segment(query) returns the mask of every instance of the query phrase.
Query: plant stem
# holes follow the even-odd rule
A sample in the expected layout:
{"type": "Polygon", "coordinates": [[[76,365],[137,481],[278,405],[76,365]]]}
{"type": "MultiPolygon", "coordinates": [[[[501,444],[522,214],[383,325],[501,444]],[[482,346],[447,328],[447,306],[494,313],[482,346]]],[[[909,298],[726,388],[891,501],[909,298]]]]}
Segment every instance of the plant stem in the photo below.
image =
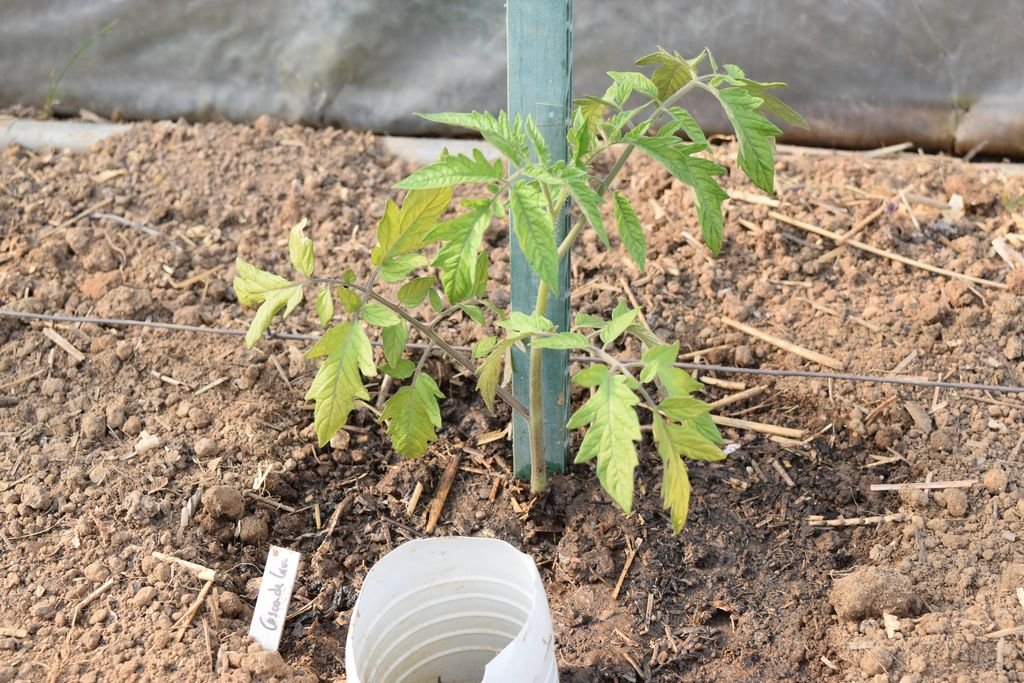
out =
{"type": "MultiPolygon", "coordinates": [[[[543,349],[531,344],[530,349],[529,405],[529,426],[531,450],[531,493],[536,495],[544,491],[547,485],[546,449],[544,439],[544,418],[542,389],[543,371],[543,349]]],[[[540,316],[546,316],[549,291],[547,283],[541,281],[538,290],[534,313],[540,316]]]]}

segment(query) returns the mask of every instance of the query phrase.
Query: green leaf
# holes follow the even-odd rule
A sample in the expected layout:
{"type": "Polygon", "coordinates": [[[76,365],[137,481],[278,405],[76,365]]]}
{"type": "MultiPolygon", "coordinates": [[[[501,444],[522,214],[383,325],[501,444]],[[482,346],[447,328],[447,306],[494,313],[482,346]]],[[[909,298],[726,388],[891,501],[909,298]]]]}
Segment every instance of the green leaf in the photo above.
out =
{"type": "Polygon", "coordinates": [[[609,102],[614,109],[621,109],[625,102],[631,94],[631,89],[623,83],[613,82],[611,86],[605,91],[602,100],[609,102]]]}
{"type": "Polygon", "coordinates": [[[632,336],[641,342],[646,347],[653,347],[663,345],[664,341],[656,334],[642,324],[638,323],[633,323],[627,328],[626,333],[632,336]]]}
{"type": "Polygon", "coordinates": [[[358,323],[346,321],[329,329],[306,354],[307,358],[326,356],[305,397],[316,402],[314,413],[315,429],[320,447],[326,445],[334,434],[345,424],[356,400],[368,400],[369,396],[360,375],[367,377],[376,376],[372,348],[366,334],[358,323]]]}
{"type": "Polygon", "coordinates": [[[574,163],[582,163],[583,159],[596,144],[595,132],[597,125],[591,126],[588,120],[581,109],[577,108],[573,116],[573,121],[567,137],[571,150],[571,158],[574,163]]]}
{"type": "Polygon", "coordinates": [[[317,292],[315,303],[315,309],[320,323],[322,327],[327,327],[333,318],[334,314],[334,304],[329,289],[323,288],[317,292]]]}
{"type": "Polygon", "coordinates": [[[659,46],[656,52],[645,56],[636,61],[637,65],[657,65],[650,79],[657,88],[659,100],[664,101],[684,86],[695,77],[694,66],[677,53],[670,53],[659,46]]]}
{"type": "Polygon", "coordinates": [[[640,374],[640,381],[645,383],[649,382],[661,373],[670,369],[675,362],[678,355],[679,345],[677,341],[672,344],[664,344],[651,347],[643,354],[642,359],[644,366],[640,374]]]}
{"type": "Polygon", "coordinates": [[[700,433],[690,422],[679,424],[668,422],[666,426],[669,435],[675,452],[689,459],[713,462],[724,460],[726,456],[717,445],[700,433]]]}
{"type": "Polygon", "coordinates": [[[392,366],[397,365],[404,353],[405,349],[405,345],[408,339],[408,328],[406,322],[401,320],[398,324],[390,326],[384,327],[381,334],[383,350],[386,362],[392,366]]]}
{"type": "Polygon", "coordinates": [[[445,154],[439,160],[419,169],[395,185],[395,189],[416,189],[449,188],[456,185],[471,183],[490,183],[504,178],[504,168],[500,159],[493,162],[488,161],[480,150],[473,149],[471,158],[461,154],[455,155],[445,154]]]}
{"type": "Polygon", "coordinates": [[[657,85],[644,74],[637,72],[629,72],[609,71],[608,75],[617,83],[631,91],[639,92],[653,99],[659,99],[659,89],[657,85]]]}
{"type": "Polygon", "coordinates": [[[444,309],[444,305],[436,289],[431,289],[428,293],[428,300],[432,309],[435,313],[439,313],[444,309]]]}
{"type": "Polygon", "coordinates": [[[475,358],[479,358],[486,355],[497,345],[498,341],[497,337],[492,335],[484,338],[475,343],[472,348],[472,356],[475,358]]]}
{"type": "Polygon", "coordinates": [[[722,244],[724,221],[721,206],[728,195],[714,178],[725,173],[725,169],[708,159],[691,155],[693,151],[699,151],[700,145],[687,146],[673,136],[660,133],[654,137],[640,136],[630,139],[634,144],[654,160],[659,162],[675,177],[691,187],[694,193],[694,201],[705,242],[712,252],[717,254],[722,244]]]}
{"type": "Polygon", "coordinates": [[[523,163],[527,156],[526,139],[523,133],[521,119],[517,116],[514,121],[509,121],[507,113],[502,110],[497,118],[486,112],[423,114],[416,114],[427,120],[448,125],[463,127],[479,132],[485,140],[496,148],[516,165],[523,163]]]}
{"type": "Polygon", "coordinates": [[[434,259],[432,265],[441,270],[441,280],[446,295],[451,303],[457,303],[474,296],[478,288],[478,259],[484,234],[492,222],[493,214],[492,204],[488,201],[478,203],[472,206],[469,211],[438,225],[433,234],[438,235],[440,239],[447,240],[434,259]]]}
{"type": "Polygon", "coordinates": [[[708,145],[708,141],[701,127],[688,111],[680,107],[672,107],[668,110],[673,122],[663,127],[661,131],[667,131],[674,134],[677,130],[682,130],[692,142],[701,145],[706,149],[708,145]]]}
{"type": "Polygon", "coordinates": [[[412,458],[420,457],[427,451],[429,444],[437,439],[436,430],[441,427],[441,417],[437,398],[445,398],[432,378],[425,374],[420,374],[412,385],[404,386],[388,399],[381,414],[381,420],[385,422],[389,436],[396,451],[405,457],[412,458]]]}
{"type": "Polygon", "coordinates": [[[371,260],[374,266],[384,266],[398,257],[419,251],[427,242],[426,237],[437,224],[439,218],[448,208],[451,198],[451,189],[446,187],[422,190],[409,190],[400,208],[395,202],[388,201],[377,228],[378,244],[371,250],[371,260]]]}
{"type": "Polygon", "coordinates": [[[733,79],[744,79],[745,75],[744,71],[738,66],[734,64],[727,64],[722,65],[728,75],[733,79]]]}
{"type": "Polygon", "coordinates": [[[559,263],[552,219],[547,210],[544,198],[539,188],[531,183],[520,182],[512,186],[510,192],[510,209],[513,221],[513,228],[526,259],[539,278],[546,283],[553,293],[559,293],[559,263]]]}
{"type": "Polygon", "coordinates": [[[547,165],[551,162],[550,150],[541,132],[532,116],[528,116],[525,123],[526,131],[535,151],[537,160],[541,163],[547,165]]]}
{"type": "Polygon", "coordinates": [[[416,365],[410,359],[401,358],[394,364],[383,365],[378,370],[397,379],[406,379],[414,374],[416,365]]]}
{"type": "Polygon", "coordinates": [[[490,264],[489,253],[486,249],[479,253],[477,258],[475,278],[476,276],[476,285],[473,295],[477,298],[481,298],[486,295],[488,280],[489,262],[490,264]]]}
{"type": "Polygon", "coordinates": [[[358,310],[362,303],[359,295],[353,290],[344,286],[339,286],[337,290],[338,298],[346,312],[353,313],[358,310]]]}
{"type": "Polygon", "coordinates": [[[616,105],[601,98],[587,95],[572,102],[577,106],[577,111],[588,129],[592,132],[597,131],[599,124],[603,119],[609,109],[617,109],[616,105]]]}
{"type": "Polygon", "coordinates": [[[691,489],[685,464],[676,449],[669,433],[669,425],[660,417],[655,415],[653,421],[653,435],[664,466],[662,488],[663,509],[669,510],[674,533],[678,534],[685,527],[689,508],[691,489]]]}
{"type": "Polygon", "coordinates": [[[246,306],[259,305],[245,337],[245,343],[248,348],[252,348],[268,329],[275,315],[284,310],[284,316],[290,314],[303,298],[302,286],[279,276],[259,269],[241,259],[236,259],[237,274],[233,283],[239,302],[246,306]]]}
{"type": "Polygon", "coordinates": [[[245,343],[248,348],[252,348],[268,329],[274,316],[283,309],[286,316],[301,302],[303,295],[302,287],[298,284],[288,289],[268,292],[267,297],[257,310],[251,322],[245,337],[245,343]]]}
{"type": "Polygon", "coordinates": [[[569,166],[560,160],[546,167],[538,165],[527,166],[522,169],[525,174],[548,184],[558,185],[571,195],[590,225],[594,228],[602,242],[608,247],[609,243],[600,208],[601,202],[601,197],[588,183],[589,176],[584,169],[574,166],[569,166]]]}
{"type": "Polygon", "coordinates": [[[467,304],[460,304],[459,307],[462,312],[468,317],[479,325],[485,325],[486,321],[482,309],[478,306],[467,304]]]}
{"type": "Polygon", "coordinates": [[[614,213],[618,230],[624,246],[642,272],[645,268],[647,244],[642,226],[628,198],[616,191],[614,195],[614,213]]]}
{"type": "Polygon", "coordinates": [[[545,333],[554,329],[554,325],[550,320],[543,316],[535,314],[527,314],[520,311],[512,311],[507,319],[497,323],[497,326],[509,330],[518,335],[530,335],[538,333],[545,333]]]}
{"type": "Polygon", "coordinates": [[[639,462],[635,445],[641,438],[640,426],[635,407],[641,401],[630,388],[624,376],[607,374],[588,401],[576,411],[570,419],[567,428],[573,429],[589,425],[574,461],[578,464],[597,458],[597,472],[600,483],[616,503],[628,514],[631,510],[634,488],[634,472],[639,462]]]}
{"type": "Polygon", "coordinates": [[[665,393],[669,396],[688,396],[692,393],[699,391],[703,389],[703,384],[696,380],[687,372],[680,368],[668,366],[658,370],[657,377],[665,393]]]}
{"type": "Polygon", "coordinates": [[[600,384],[606,380],[609,370],[605,364],[595,363],[577,372],[573,377],[573,383],[584,388],[591,388],[600,384]]]}
{"type": "Polygon", "coordinates": [[[691,421],[692,425],[697,432],[707,440],[716,445],[720,446],[725,443],[717,426],[714,422],[710,414],[705,414],[691,421]]]}
{"type": "Polygon", "coordinates": [[[477,369],[477,387],[488,409],[493,412],[496,393],[501,380],[502,369],[509,346],[508,342],[502,342],[497,344],[477,369]]]}
{"type": "Polygon", "coordinates": [[[737,134],[739,145],[737,163],[752,182],[767,193],[774,193],[774,163],[775,137],[781,135],[782,131],[757,110],[765,101],[753,96],[745,88],[734,87],[719,91],[718,96],[737,134]]]}
{"type": "Polygon", "coordinates": [[[389,308],[379,303],[371,302],[364,306],[362,314],[362,318],[367,324],[384,328],[399,325],[401,322],[401,318],[389,308]]]}
{"type": "Polygon", "coordinates": [[[624,302],[620,301],[613,312],[612,319],[600,332],[599,337],[604,344],[610,344],[620,337],[626,330],[636,319],[639,312],[635,309],[630,309],[624,302]]]}
{"type": "Polygon", "coordinates": [[[664,399],[659,405],[659,409],[669,417],[682,422],[699,417],[699,416],[710,412],[711,409],[709,405],[703,401],[689,396],[677,396],[664,399]]]}
{"type": "Polygon", "coordinates": [[[290,260],[294,269],[307,277],[312,276],[315,264],[315,260],[312,240],[304,236],[303,232],[308,223],[308,219],[304,218],[291,229],[288,243],[290,260]]]}
{"type": "MultiPolygon", "coordinates": [[[[600,127],[608,142],[613,143],[620,141],[622,139],[623,129],[644,107],[619,112],[605,121],[600,127]]],[[[645,122],[639,125],[650,125],[649,122],[645,122]]]]}
{"type": "Polygon", "coordinates": [[[259,269],[238,257],[236,261],[237,274],[233,282],[233,287],[239,301],[243,306],[251,307],[264,302],[269,292],[294,287],[295,283],[277,275],[259,269]]]}
{"type": "Polygon", "coordinates": [[[745,78],[734,79],[735,85],[741,87],[754,97],[762,100],[759,111],[768,114],[785,123],[805,129],[809,129],[807,122],[802,116],[782,101],[769,93],[770,89],[785,87],[786,83],[778,82],[759,82],[745,78]]]}
{"type": "Polygon", "coordinates": [[[574,332],[563,332],[547,337],[539,337],[532,340],[531,345],[538,348],[555,349],[561,350],[586,348],[590,346],[589,340],[584,335],[574,332]]]}
{"type": "Polygon", "coordinates": [[[589,314],[578,312],[574,319],[574,327],[586,329],[602,329],[607,323],[603,318],[589,314]]]}
{"type": "Polygon", "coordinates": [[[382,280],[391,283],[399,282],[407,278],[412,271],[427,265],[428,261],[426,257],[418,253],[410,253],[390,258],[380,266],[380,276],[382,280]]]}
{"type": "Polygon", "coordinates": [[[433,276],[415,278],[401,287],[397,293],[397,297],[400,302],[407,307],[412,308],[419,306],[424,300],[436,280],[433,276]]]}

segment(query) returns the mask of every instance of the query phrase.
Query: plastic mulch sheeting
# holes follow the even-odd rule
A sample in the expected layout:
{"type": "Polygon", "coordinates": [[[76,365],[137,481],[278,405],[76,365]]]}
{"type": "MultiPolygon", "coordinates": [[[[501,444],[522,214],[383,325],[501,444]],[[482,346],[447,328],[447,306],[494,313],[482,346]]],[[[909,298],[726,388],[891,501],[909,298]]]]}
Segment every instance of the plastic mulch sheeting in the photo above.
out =
{"type": "MultiPolygon", "coordinates": [[[[4,0],[0,10],[0,104],[43,104],[51,75],[60,72],[77,48],[113,18],[120,21],[71,67],[60,90],[60,111],[75,112],[80,108],[129,118],[252,119],[264,112],[288,121],[345,126],[399,134],[452,133],[412,117],[411,111],[503,109],[505,94],[504,3],[473,0],[219,0],[176,2],[153,0],[4,0]]],[[[577,92],[603,93],[607,70],[629,70],[632,60],[660,45],[691,56],[710,46],[720,61],[740,64],[753,78],[786,81],[792,86],[783,96],[813,124],[810,133],[794,132],[787,140],[828,146],[871,147],[909,140],[931,149],[964,152],[981,144],[986,153],[1024,155],[1024,71],[1019,68],[1024,37],[1024,1],[1002,0],[950,3],[939,0],[821,2],[817,0],[737,0],[733,2],[660,0],[575,0],[575,81],[577,92]]],[[[713,129],[724,123],[711,102],[697,96],[689,102],[698,119],[713,129]]]]}

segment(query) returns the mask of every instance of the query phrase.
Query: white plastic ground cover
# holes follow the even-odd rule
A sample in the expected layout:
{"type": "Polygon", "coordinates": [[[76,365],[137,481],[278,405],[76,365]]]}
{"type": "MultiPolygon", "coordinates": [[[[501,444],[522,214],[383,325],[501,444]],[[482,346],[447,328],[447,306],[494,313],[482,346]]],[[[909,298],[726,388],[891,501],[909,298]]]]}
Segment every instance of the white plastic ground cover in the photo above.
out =
{"type": "Polygon", "coordinates": [[[550,613],[542,581],[533,559],[505,542],[488,538],[449,537],[410,541],[385,556],[367,574],[352,614],[346,645],[346,672],[349,683],[492,683],[557,683],[558,675],[550,613]]]}
{"type": "MultiPolygon", "coordinates": [[[[82,53],[60,84],[58,112],[73,114],[82,108],[110,117],[248,121],[266,113],[290,122],[333,125],[406,135],[463,133],[414,117],[413,112],[496,110],[506,107],[505,3],[474,0],[224,0],[170,3],[165,0],[1,0],[0,17],[0,104],[44,104],[50,79],[93,34],[116,18],[119,23],[82,53]]],[[[693,55],[710,46],[720,62],[741,64],[752,78],[789,82],[783,97],[810,120],[811,131],[787,130],[789,143],[870,148],[908,140],[935,149],[966,151],[983,143],[985,153],[1024,155],[1024,71],[1019,67],[1024,4],[1021,0],[977,0],[973,2],[868,0],[825,2],[818,0],[689,0],[574,0],[574,92],[601,94],[608,83],[607,70],[631,70],[633,60],[659,45],[693,55]]],[[[710,130],[728,129],[717,103],[701,94],[683,103],[710,130]]]]}

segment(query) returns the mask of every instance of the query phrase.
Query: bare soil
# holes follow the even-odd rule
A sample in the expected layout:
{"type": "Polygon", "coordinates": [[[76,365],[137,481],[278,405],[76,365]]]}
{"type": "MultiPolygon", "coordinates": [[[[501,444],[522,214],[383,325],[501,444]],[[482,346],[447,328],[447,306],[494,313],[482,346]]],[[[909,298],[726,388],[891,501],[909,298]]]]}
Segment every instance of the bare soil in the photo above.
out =
{"type": "MultiPolygon", "coordinates": [[[[748,431],[723,430],[738,449],[724,463],[691,465],[694,496],[688,527],[675,537],[659,504],[660,465],[649,444],[643,444],[635,513],[627,518],[602,493],[590,466],[573,466],[537,501],[510,475],[508,442],[490,435],[506,426],[508,411],[489,414],[473,392],[473,380],[436,362],[447,426],[431,454],[405,462],[390,450],[371,414],[359,413],[333,448],[316,449],[303,395],[314,370],[298,341],[265,340],[249,352],[237,337],[82,324],[57,324],[52,328],[85,356],[79,363],[44,333],[44,323],[0,319],[0,681],[344,680],[344,644],[349,613],[368,568],[392,547],[423,534],[427,508],[448,458],[461,451],[462,465],[436,533],[501,537],[536,558],[550,595],[562,681],[1015,681],[1024,679],[1021,635],[985,636],[1024,623],[1024,497],[1021,488],[1023,400],[1001,395],[822,380],[719,376],[767,391],[720,412],[817,435],[803,444],[748,431]],[[261,652],[245,636],[269,543],[295,548],[305,556],[279,655],[261,652]],[[187,615],[203,584],[193,573],[153,557],[154,550],[215,568],[217,581],[194,615],[187,615]],[[976,479],[967,489],[871,492],[871,484],[976,479]],[[881,523],[823,528],[807,524],[814,514],[826,518],[892,515],[881,523]],[[631,549],[637,550],[617,599],[611,599],[631,549]],[[406,507],[418,482],[425,493],[411,514],[406,507]],[[337,526],[328,535],[326,522],[341,505],[337,526]]],[[[848,371],[1024,386],[1024,279],[993,251],[993,238],[1024,233],[1024,217],[1007,206],[1024,193],[1024,177],[1011,168],[912,154],[880,159],[785,150],[778,164],[780,206],[732,200],[723,255],[713,260],[699,244],[689,191],[640,159],[630,163],[619,186],[632,194],[650,232],[652,264],[645,275],[588,236],[574,254],[579,309],[607,313],[628,291],[645,306],[651,326],[687,351],[720,347],[699,355],[706,361],[769,368],[823,369],[723,325],[722,314],[838,359],[848,371]],[[1009,291],[951,280],[847,247],[823,257],[835,245],[768,216],[772,210],[842,233],[881,206],[884,211],[858,235],[869,244],[970,275],[1010,283],[1009,291]],[[962,212],[936,208],[962,196],[962,212]]],[[[146,123],[85,153],[33,152],[13,147],[0,151],[0,307],[10,310],[139,319],[243,330],[248,322],[230,287],[236,255],[271,269],[284,269],[287,230],[299,216],[309,216],[322,272],[365,271],[375,223],[405,167],[366,134],[282,126],[265,118],[254,125],[146,123]]],[[[507,304],[507,240],[499,228],[488,235],[499,286],[488,295],[507,304]]],[[[313,316],[301,313],[277,331],[316,332],[313,316]]],[[[459,325],[451,340],[467,344],[469,326],[459,325]]],[[[709,399],[732,391],[710,385],[709,399]]],[[[750,192],[734,174],[726,184],[750,192]]]]}

